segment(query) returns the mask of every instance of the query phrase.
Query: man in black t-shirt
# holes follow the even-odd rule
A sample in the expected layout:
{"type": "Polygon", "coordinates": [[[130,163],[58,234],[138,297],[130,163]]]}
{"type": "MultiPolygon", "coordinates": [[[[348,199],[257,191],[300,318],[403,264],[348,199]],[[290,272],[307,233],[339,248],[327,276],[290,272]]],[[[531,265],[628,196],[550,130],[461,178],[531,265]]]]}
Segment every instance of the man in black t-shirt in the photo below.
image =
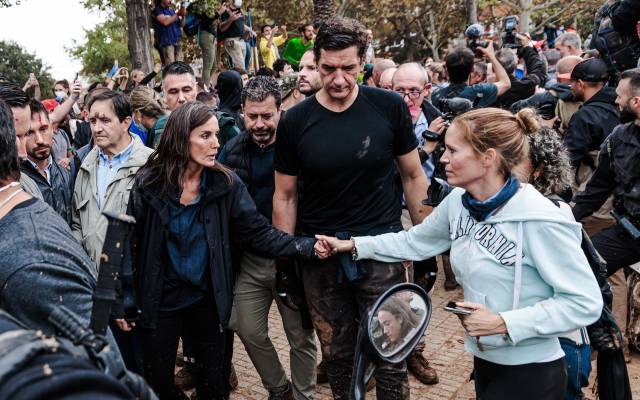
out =
{"type": "MultiPolygon", "coordinates": [[[[402,230],[400,188],[394,179],[396,165],[401,177],[407,205],[414,223],[418,223],[427,215],[420,202],[426,193],[427,180],[420,164],[411,118],[403,99],[395,93],[357,85],[357,79],[366,50],[366,37],[363,26],[354,20],[335,18],[321,25],[314,50],[323,87],[318,93],[289,110],[280,121],[276,142],[275,165],[276,170],[273,218],[274,226],[290,233],[306,234],[329,233],[345,238],[358,235],[377,234],[402,230]],[[297,189],[298,178],[304,182],[299,206],[297,189]]],[[[382,263],[370,260],[354,263],[349,255],[307,262],[301,267],[306,296],[314,326],[321,341],[323,356],[334,398],[347,399],[351,381],[358,320],[381,294],[390,287],[406,280],[402,263],[382,263]]],[[[380,363],[376,372],[378,398],[410,398],[406,366],[380,363]]]]}

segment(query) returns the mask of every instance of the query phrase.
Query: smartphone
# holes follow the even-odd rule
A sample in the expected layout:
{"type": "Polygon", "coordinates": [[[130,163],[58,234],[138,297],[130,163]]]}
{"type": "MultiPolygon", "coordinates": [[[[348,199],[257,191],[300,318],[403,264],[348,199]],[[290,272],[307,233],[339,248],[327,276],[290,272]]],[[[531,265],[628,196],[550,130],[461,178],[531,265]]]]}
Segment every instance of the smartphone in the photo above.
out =
{"type": "Polygon", "coordinates": [[[79,73],[77,72],[76,71],[75,77],[73,82],[76,82],[77,81],[79,77],[79,73]]]}
{"type": "Polygon", "coordinates": [[[444,306],[444,310],[460,315],[471,315],[474,311],[471,309],[458,306],[455,301],[450,301],[444,306]]]}

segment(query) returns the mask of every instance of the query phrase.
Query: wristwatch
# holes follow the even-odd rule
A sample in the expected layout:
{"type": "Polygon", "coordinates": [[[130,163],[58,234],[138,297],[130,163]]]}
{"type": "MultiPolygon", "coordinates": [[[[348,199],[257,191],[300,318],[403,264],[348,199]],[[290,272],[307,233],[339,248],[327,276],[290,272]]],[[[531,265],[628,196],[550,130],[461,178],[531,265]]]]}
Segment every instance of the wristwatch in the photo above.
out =
{"type": "Polygon", "coordinates": [[[429,130],[425,130],[422,134],[422,136],[425,140],[433,142],[436,142],[440,140],[440,135],[436,133],[429,130]]]}

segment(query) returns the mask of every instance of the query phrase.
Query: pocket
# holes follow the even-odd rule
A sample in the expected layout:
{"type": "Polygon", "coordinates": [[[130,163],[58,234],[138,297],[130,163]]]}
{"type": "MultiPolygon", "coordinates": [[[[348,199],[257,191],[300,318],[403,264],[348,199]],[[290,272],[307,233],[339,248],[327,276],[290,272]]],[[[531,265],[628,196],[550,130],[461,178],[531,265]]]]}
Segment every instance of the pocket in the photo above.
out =
{"type": "MultiPolygon", "coordinates": [[[[484,336],[476,338],[473,338],[473,340],[478,342],[482,347],[484,349],[494,349],[500,347],[506,347],[509,343],[508,338],[504,335],[492,335],[488,336],[484,336]]],[[[486,307],[486,295],[480,292],[473,289],[469,286],[464,286],[465,301],[481,304],[486,307]]]]}

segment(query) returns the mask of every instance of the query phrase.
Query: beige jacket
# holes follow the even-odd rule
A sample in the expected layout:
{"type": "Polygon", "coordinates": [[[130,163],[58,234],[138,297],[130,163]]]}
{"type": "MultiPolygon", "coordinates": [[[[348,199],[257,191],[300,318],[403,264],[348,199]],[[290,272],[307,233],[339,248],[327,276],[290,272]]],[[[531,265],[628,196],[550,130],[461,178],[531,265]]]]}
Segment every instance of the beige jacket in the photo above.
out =
{"type": "Polygon", "coordinates": [[[153,150],[145,146],[138,137],[133,136],[134,142],[132,152],[125,165],[118,170],[113,180],[109,185],[106,192],[102,211],[99,209],[97,184],[96,180],[99,157],[99,149],[96,147],[89,152],[82,164],[77,176],[73,195],[72,222],[71,228],[74,235],[82,244],[87,253],[98,265],[107,229],[107,220],[101,213],[105,210],[121,213],[126,213],[130,191],[133,185],[135,174],[145,163],[153,150]]]}

